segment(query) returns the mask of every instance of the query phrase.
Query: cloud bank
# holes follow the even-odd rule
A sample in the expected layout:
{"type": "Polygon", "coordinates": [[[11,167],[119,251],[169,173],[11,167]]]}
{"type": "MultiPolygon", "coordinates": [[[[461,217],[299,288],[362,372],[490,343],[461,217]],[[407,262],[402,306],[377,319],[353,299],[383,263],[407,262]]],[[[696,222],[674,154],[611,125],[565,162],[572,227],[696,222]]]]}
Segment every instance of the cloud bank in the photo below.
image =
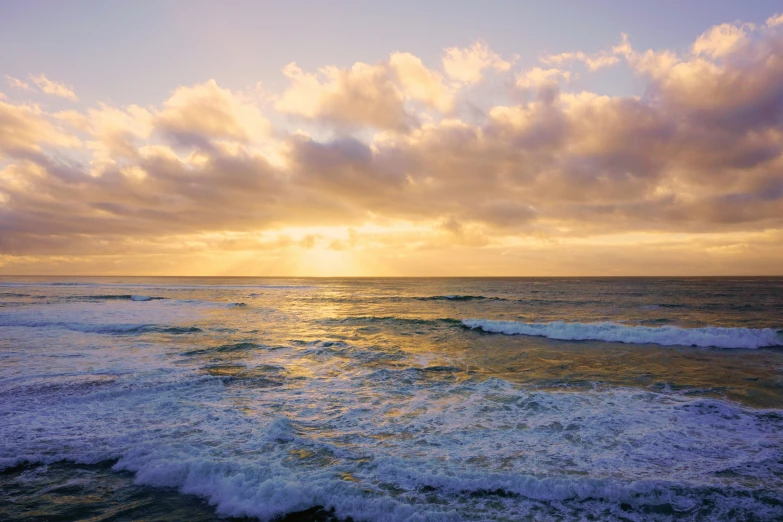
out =
{"type": "MultiPolygon", "coordinates": [[[[306,71],[293,62],[281,71],[290,83],[282,92],[232,91],[213,79],[175,89],[155,107],[98,105],[55,113],[30,102],[14,101],[13,91],[0,96],[0,271],[116,272],[167,271],[183,257],[200,260],[201,273],[243,271],[285,273],[292,255],[351,253],[360,273],[437,275],[445,257],[459,250],[461,262],[448,261],[454,274],[699,273],[770,273],[780,271],[783,207],[783,15],[775,15],[763,25],[725,24],[706,30],[687,51],[635,50],[626,34],[611,50],[541,56],[540,65],[520,70],[481,41],[465,49],[446,48],[440,68],[430,68],[413,54],[396,52],[380,62],[306,71]],[[575,89],[577,77],[605,67],[625,66],[647,86],[642,97],[613,97],[575,89]],[[474,101],[479,84],[506,92],[484,111],[474,101]]],[[[9,76],[8,84],[20,92],[34,88],[76,102],[72,88],[33,74],[31,84],[9,76]]]]}

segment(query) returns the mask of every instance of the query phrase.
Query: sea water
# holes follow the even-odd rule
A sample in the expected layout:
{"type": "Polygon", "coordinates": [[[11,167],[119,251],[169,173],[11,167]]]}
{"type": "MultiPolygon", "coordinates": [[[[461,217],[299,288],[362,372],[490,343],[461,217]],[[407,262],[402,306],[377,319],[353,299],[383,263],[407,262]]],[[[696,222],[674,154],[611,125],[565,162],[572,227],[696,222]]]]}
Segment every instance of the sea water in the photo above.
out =
{"type": "Polygon", "coordinates": [[[229,517],[300,520],[775,520],[783,517],[783,278],[260,279],[256,278],[4,278],[0,287],[0,520],[210,520],[229,517]]]}

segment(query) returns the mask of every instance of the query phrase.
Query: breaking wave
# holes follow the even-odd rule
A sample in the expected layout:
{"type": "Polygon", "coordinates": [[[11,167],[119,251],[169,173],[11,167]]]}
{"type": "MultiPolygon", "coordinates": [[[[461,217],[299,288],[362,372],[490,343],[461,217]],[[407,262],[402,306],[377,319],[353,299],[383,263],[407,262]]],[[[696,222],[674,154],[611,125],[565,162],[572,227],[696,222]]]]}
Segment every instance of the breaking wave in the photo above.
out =
{"type": "Polygon", "coordinates": [[[753,349],[765,347],[783,346],[783,337],[779,331],[771,328],[755,329],[745,328],[709,327],[688,329],[672,326],[653,327],[639,326],[627,326],[609,322],[595,323],[569,323],[561,322],[539,323],[529,323],[509,321],[497,321],[477,319],[464,319],[462,324],[472,329],[478,329],[491,333],[538,336],[562,340],[589,340],[638,344],[656,344],[668,346],[674,345],[725,348],[738,348],[753,349]]]}

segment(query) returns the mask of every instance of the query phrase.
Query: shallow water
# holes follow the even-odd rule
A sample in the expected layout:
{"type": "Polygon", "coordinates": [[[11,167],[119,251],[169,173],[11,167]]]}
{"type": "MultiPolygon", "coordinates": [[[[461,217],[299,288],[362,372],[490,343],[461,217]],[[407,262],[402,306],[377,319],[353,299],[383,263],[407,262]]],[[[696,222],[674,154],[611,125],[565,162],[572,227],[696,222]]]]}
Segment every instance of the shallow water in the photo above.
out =
{"type": "Polygon", "coordinates": [[[783,278],[537,279],[4,278],[0,280],[0,519],[209,520],[218,517],[384,520],[624,520],[783,519],[783,278]]]}

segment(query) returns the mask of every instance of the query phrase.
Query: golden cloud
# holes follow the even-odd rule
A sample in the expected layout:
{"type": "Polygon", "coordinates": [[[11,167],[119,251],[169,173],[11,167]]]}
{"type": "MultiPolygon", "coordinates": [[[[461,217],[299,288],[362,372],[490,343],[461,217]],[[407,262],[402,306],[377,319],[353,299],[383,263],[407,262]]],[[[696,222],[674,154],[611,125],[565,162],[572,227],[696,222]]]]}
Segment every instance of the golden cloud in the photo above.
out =
{"type": "MultiPolygon", "coordinates": [[[[446,51],[442,72],[427,67],[414,55],[399,52],[374,65],[358,63],[346,68],[327,66],[308,73],[292,63],[282,71],[291,83],[265,110],[253,99],[209,81],[176,89],[157,106],[98,107],[49,113],[34,105],[0,101],[0,251],[8,268],[53,255],[69,266],[86,256],[175,256],[189,253],[203,261],[220,252],[240,257],[256,251],[269,256],[265,267],[282,266],[302,249],[333,257],[336,264],[375,266],[381,274],[404,273],[419,262],[420,275],[437,266],[434,252],[454,251],[471,265],[470,273],[508,273],[516,266],[545,266],[563,252],[581,252],[579,267],[560,260],[548,273],[600,272],[600,265],[627,245],[621,257],[636,260],[636,272],[655,271],[655,263],[675,263],[685,273],[699,268],[680,256],[702,248],[714,266],[767,270],[781,249],[771,239],[783,236],[783,25],[771,22],[763,26],[722,25],[704,32],[685,53],[662,50],[634,51],[626,36],[610,50],[589,55],[578,52],[546,58],[561,67],[528,69],[500,80],[505,87],[524,87],[527,101],[510,96],[481,112],[469,98],[485,70],[507,71],[511,67],[484,44],[446,51]],[[568,64],[582,60],[590,70],[615,61],[626,63],[647,85],[645,97],[602,96],[596,93],[562,91],[574,74],[568,64]],[[396,261],[382,266],[372,260],[392,252],[396,261]],[[287,128],[285,114],[305,129],[287,128]]],[[[145,264],[165,273],[167,264],[145,264]]],[[[247,266],[239,257],[232,266],[247,266]]]]}

